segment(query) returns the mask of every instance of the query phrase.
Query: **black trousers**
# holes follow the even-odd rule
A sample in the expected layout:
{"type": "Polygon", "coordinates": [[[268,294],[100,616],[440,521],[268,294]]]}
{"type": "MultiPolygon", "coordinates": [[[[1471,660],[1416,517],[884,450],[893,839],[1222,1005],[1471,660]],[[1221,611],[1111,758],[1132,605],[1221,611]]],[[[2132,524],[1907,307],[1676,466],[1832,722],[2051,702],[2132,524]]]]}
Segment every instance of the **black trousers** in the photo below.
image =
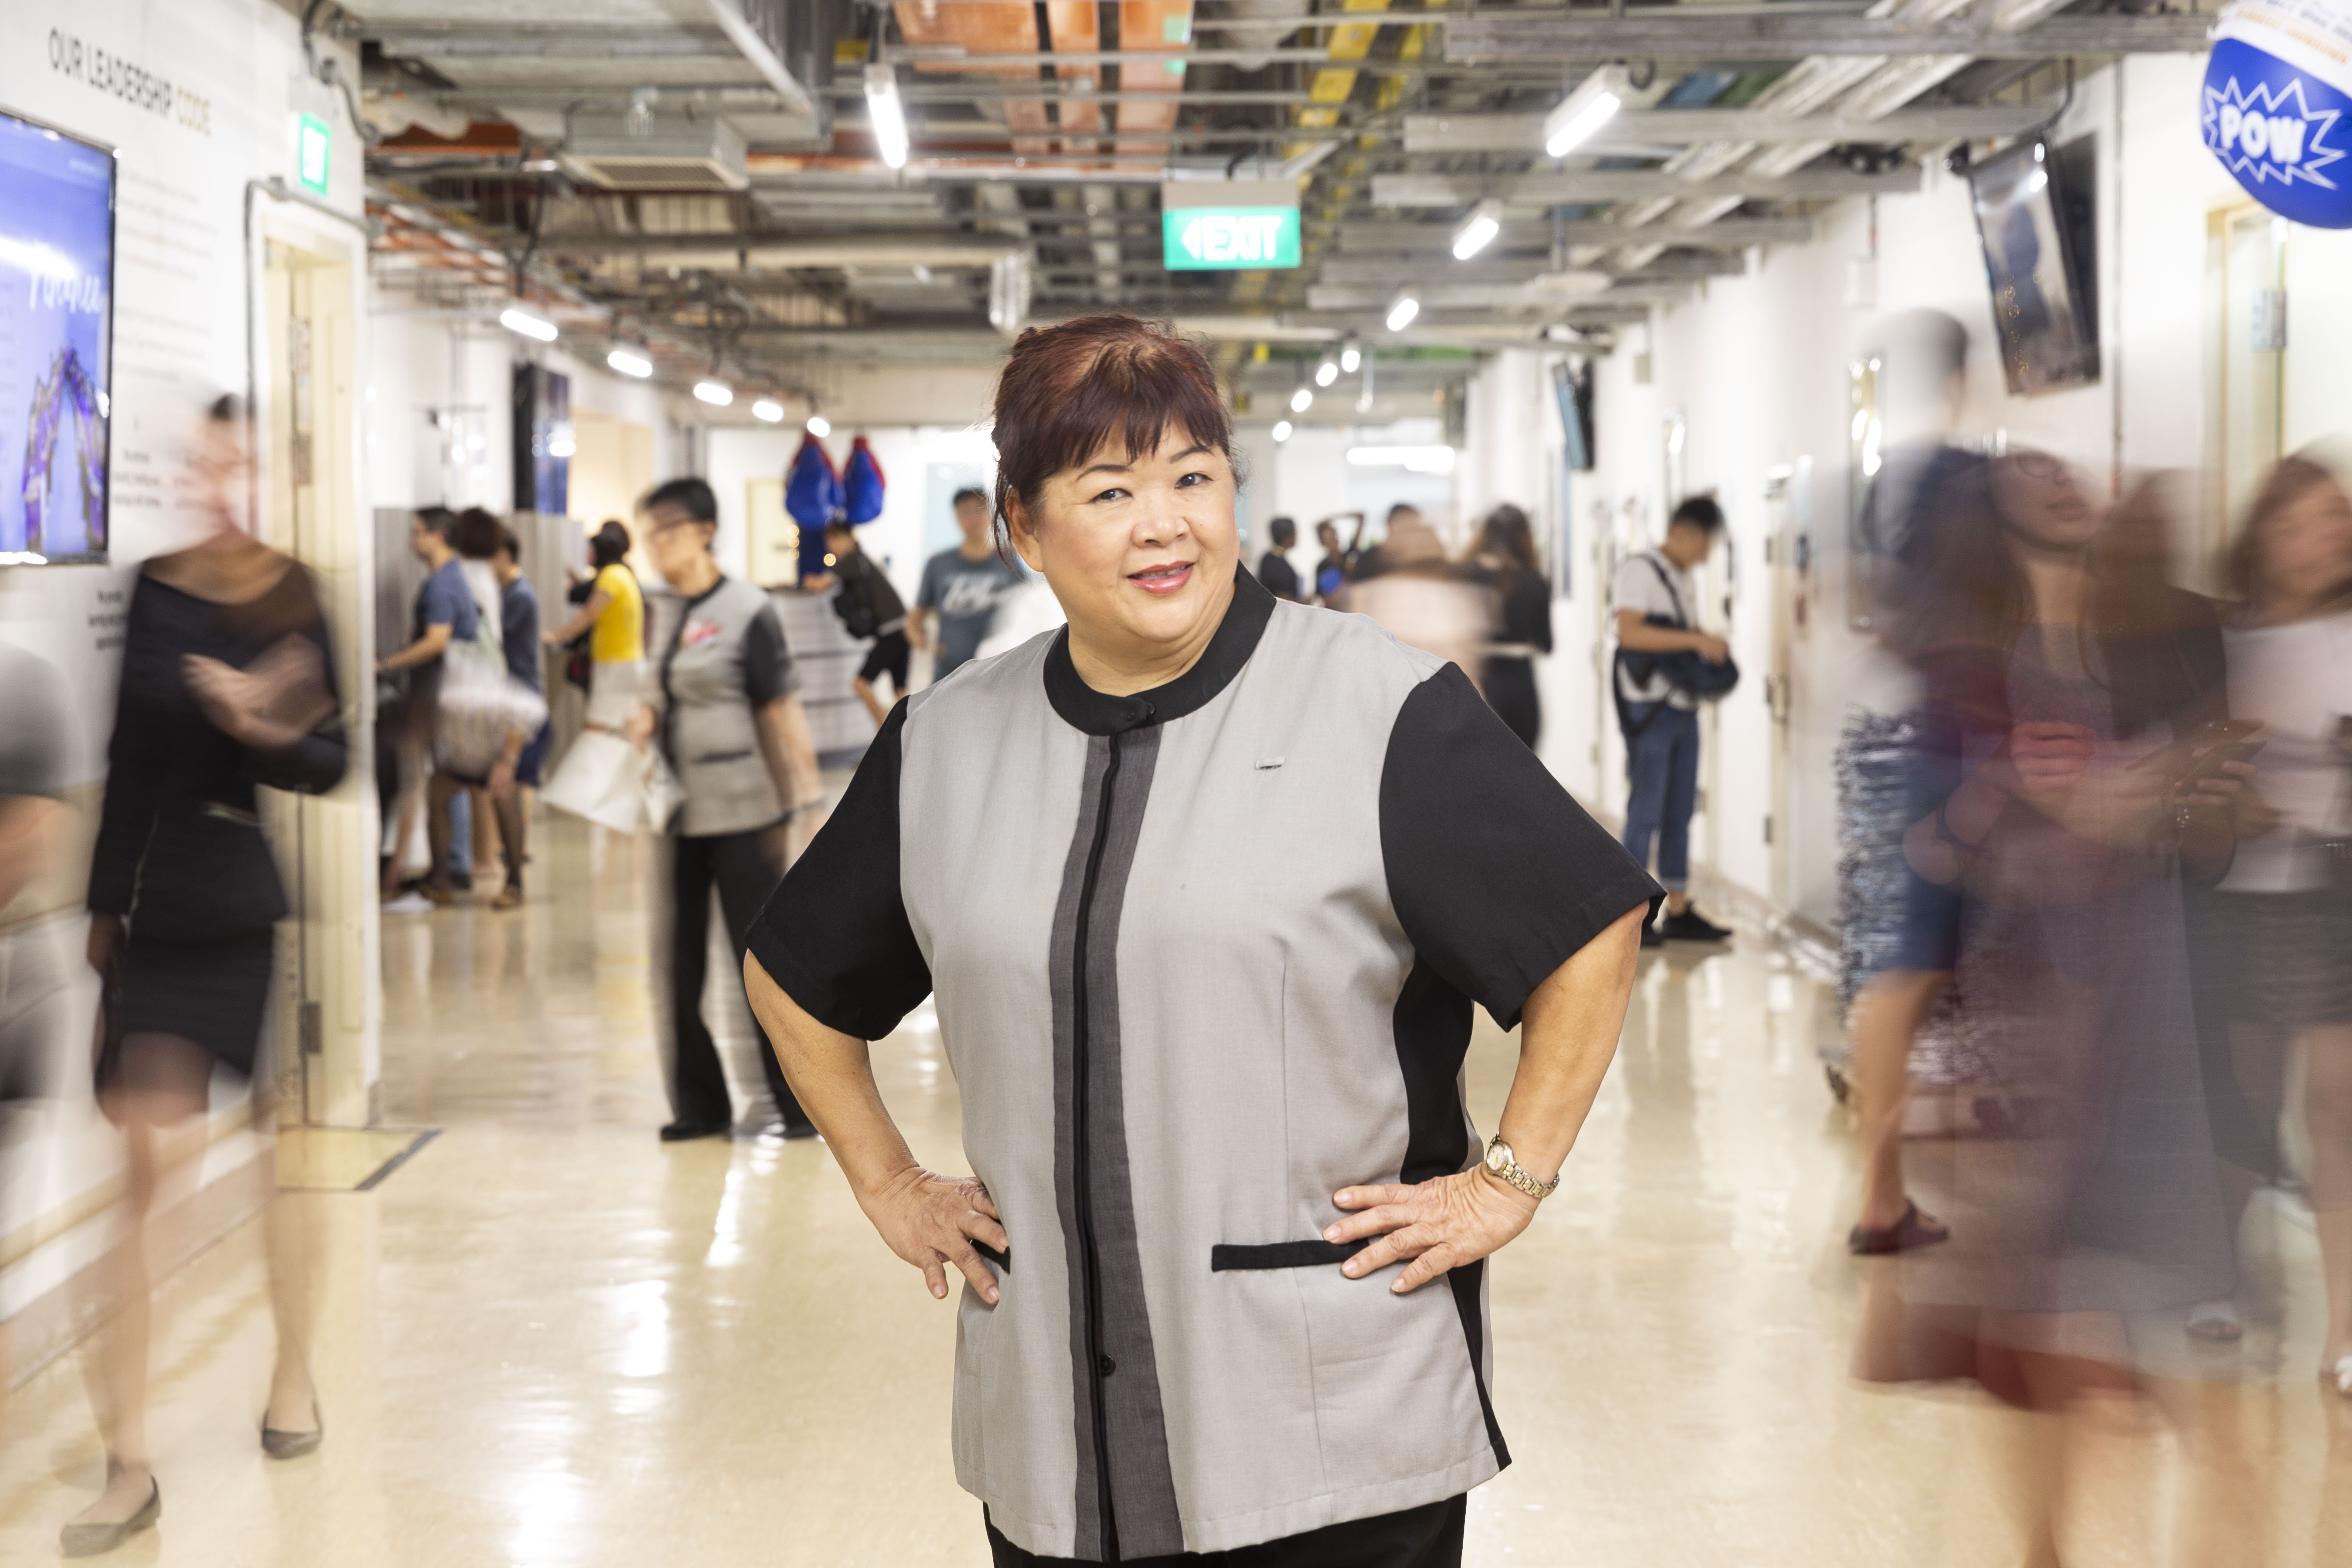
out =
{"type": "MultiPolygon", "coordinates": [[[[1434,1504],[1343,1523],[1225,1552],[1123,1559],[1132,1568],[1461,1568],[1466,1515],[1466,1493],[1434,1504]]],[[[995,1568],[1056,1568],[1076,1560],[1040,1557],[1013,1545],[990,1522],[986,1529],[995,1568]]]]}
{"type": "MultiPolygon", "coordinates": [[[[667,1066],[669,1099],[677,1121],[712,1126],[732,1122],[733,1113],[726,1078],[702,1009],[708,969],[710,906],[715,890],[739,973],[750,927],[782,875],[761,833],[673,837],[665,840],[670,859],[670,918],[668,976],[672,1049],[667,1066]]],[[[807,1119],[791,1092],[774,1050],[754,1016],[764,1075],[778,1111],[788,1124],[803,1124],[807,1119]]]]}

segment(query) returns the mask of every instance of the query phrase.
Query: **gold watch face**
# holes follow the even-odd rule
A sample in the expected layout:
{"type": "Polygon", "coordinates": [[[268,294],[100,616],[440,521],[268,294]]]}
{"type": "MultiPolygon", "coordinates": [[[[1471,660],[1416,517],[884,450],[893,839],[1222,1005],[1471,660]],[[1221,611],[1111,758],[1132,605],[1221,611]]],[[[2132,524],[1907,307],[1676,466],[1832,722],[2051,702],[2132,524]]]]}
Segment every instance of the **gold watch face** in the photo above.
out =
{"type": "Polygon", "coordinates": [[[1497,1173],[1505,1172],[1512,1162],[1512,1155],[1507,1146],[1498,1142],[1490,1143],[1484,1160],[1488,1168],[1497,1173]]]}

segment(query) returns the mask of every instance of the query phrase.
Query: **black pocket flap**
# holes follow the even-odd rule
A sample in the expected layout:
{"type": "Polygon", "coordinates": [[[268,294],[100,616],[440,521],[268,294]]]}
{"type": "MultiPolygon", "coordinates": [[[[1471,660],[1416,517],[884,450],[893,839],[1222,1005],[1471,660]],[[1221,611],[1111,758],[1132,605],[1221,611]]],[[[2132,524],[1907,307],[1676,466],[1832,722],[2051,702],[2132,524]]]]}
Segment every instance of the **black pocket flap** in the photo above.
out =
{"type": "Polygon", "coordinates": [[[1212,1247],[1212,1271],[1276,1269],[1338,1265],[1368,1247],[1368,1238],[1339,1244],[1318,1239],[1257,1245],[1218,1244],[1212,1247]]]}

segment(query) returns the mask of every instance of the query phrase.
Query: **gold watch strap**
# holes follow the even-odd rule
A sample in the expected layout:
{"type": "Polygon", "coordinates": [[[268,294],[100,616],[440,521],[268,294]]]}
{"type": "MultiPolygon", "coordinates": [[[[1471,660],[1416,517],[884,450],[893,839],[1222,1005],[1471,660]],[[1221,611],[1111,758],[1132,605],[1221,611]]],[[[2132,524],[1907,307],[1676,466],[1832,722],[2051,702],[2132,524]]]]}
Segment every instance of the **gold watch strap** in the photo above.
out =
{"type": "Polygon", "coordinates": [[[1489,1158],[1483,1163],[1489,1172],[1539,1202],[1557,1190],[1562,1177],[1556,1175],[1549,1184],[1538,1181],[1520,1165],[1509,1145],[1496,1132],[1486,1145],[1489,1158]],[[1491,1155],[1499,1149],[1504,1157],[1504,1163],[1498,1166],[1492,1162],[1491,1155]]]}

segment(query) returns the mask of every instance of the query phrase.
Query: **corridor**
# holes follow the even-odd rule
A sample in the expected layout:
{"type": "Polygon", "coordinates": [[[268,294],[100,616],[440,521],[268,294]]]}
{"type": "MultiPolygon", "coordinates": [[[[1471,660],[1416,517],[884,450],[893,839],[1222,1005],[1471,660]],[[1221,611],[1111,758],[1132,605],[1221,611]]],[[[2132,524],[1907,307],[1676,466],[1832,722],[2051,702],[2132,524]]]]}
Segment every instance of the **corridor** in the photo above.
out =
{"type": "MultiPolygon", "coordinates": [[[[269,1466],[253,1440],[268,1366],[269,1323],[258,1225],[247,1223],[167,1281],[156,1364],[156,1461],[166,1512],[117,1560],[158,1564],[636,1565],[648,1563],[980,1568],[979,1505],[954,1487],[947,1439],[954,1316],[875,1239],[822,1144],[655,1141],[664,1111],[651,1043],[636,846],[564,821],[550,828],[537,900],[510,915],[477,906],[385,921],[385,1128],[440,1131],[370,1191],[289,1193],[323,1237],[319,1373],[328,1441],[311,1459],[269,1466]]],[[[1680,945],[1644,957],[1622,1048],[1560,1193],[1496,1266],[1496,1407],[1517,1462],[1472,1497],[1467,1561],[1481,1564],[1974,1564],[2018,1561],[1997,1496],[2016,1423],[1975,1392],[1870,1392],[1846,1375],[1866,1274],[1843,1249],[1855,1145],[1816,1058],[1830,992],[1749,936],[1712,957],[1680,945]]],[[[2242,1418],[2272,1523],[2277,1563],[2344,1561],[2352,1432],[2310,1381],[2318,1304],[2291,1295],[2283,1321],[2250,1323],[2242,1418]]],[[[0,1446],[0,1562],[49,1561],[58,1527],[99,1485],[100,1458],[73,1355],[21,1389],[0,1446]]],[[[957,1100],[927,1007],[876,1051],[880,1084],[921,1159],[956,1169],[957,1100]]],[[[1473,1113],[1487,1126],[1508,1083],[1514,1044],[1481,1015],[1468,1069],[1473,1113]]],[[[2313,1279],[2309,1233],[2273,1224],[2294,1279],[2313,1279]]],[[[2123,1530],[2090,1562],[2132,1563],[2123,1530]]]]}

